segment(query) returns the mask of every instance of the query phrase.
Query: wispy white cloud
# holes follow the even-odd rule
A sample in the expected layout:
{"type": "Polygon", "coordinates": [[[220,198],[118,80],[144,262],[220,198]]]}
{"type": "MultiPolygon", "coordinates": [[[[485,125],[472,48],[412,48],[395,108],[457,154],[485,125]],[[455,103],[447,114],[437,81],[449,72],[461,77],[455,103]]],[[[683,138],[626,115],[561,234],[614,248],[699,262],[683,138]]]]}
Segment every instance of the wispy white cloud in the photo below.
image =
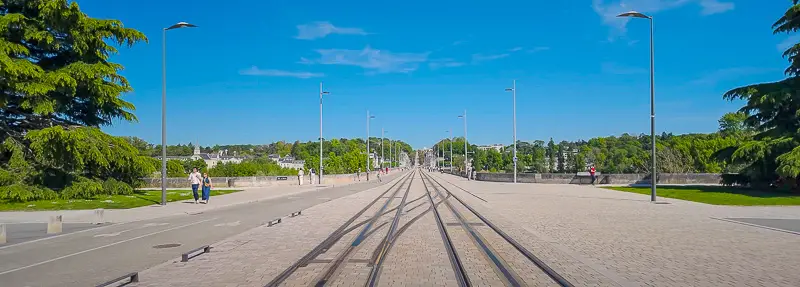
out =
{"type": "Polygon", "coordinates": [[[500,59],[510,56],[510,54],[508,53],[494,54],[484,54],[478,53],[472,55],[472,60],[473,64],[477,64],[476,63],[488,61],[500,59]]]}
{"type": "Polygon", "coordinates": [[[310,78],[318,77],[322,77],[325,75],[321,73],[303,72],[299,72],[279,70],[271,69],[260,69],[255,66],[250,67],[252,68],[241,70],[239,75],[258,76],[283,77],[289,77],[305,79],[310,78]]]}
{"type": "Polygon", "coordinates": [[[294,37],[297,39],[310,40],[326,37],[331,34],[364,35],[369,34],[363,30],[359,28],[351,28],[337,27],[329,22],[325,21],[320,22],[314,22],[297,26],[298,31],[298,35],[294,37]]]}
{"type": "Polygon", "coordinates": [[[734,3],[721,0],[609,0],[593,0],[592,5],[594,10],[601,18],[603,23],[612,28],[609,40],[625,34],[627,24],[630,19],[625,17],[622,18],[616,17],[621,13],[632,10],[644,13],[651,14],[692,4],[699,5],[702,9],[701,14],[705,15],[709,15],[721,13],[734,9],[735,7],[734,3]]]}
{"type": "Polygon", "coordinates": [[[301,62],[328,65],[336,65],[355,66],[360,67],[366,70],[368,74],[393,73],[408,73],[417,70],[420,64],[428,61],[429,52],[421,53],[395,53],[385,50],[374,49],[368,46],[362,50],[340,49],[324,49],[316,50],[320,57],[312,60],[301,58],[301,62]]]}
{"type": "Polygon", "coordinates": [[[800,41],[800,34],[794,34],[792,35],[787,37],[776,46],[776,49],[781,52],[783,52],[789,48],[799,43],[800,41]]]}
{"type": "Polygon", "coordinates": [[[735,4],[731,2],[722,2],[718,0],[700,0],[699,4],[702,8],[702,15],[709,15],[721,13],[726,12],[735,8],[735,4]]]}
{"type": "Polygon", "coordinates": [[[447,68],[454,67],[458,67],[466,65],[466,63],[457,61],[453,59],[446,58],[442,59],[435,59],[430,61],[428,66],[432,69],[447,68]]]}
{"type": "Polygon", "coordinates": [[[641,74],[649,72],[646,68],[626,66],[617,63],[611,62],[604,62],[601,66],[602,72],[608,74],[624,75],[641,74]]]}
{"type": "Polygon", "coordinates": [[[538,47],[535,47],[531,49],[527,50],[527,52],[532,53],[534,53],[544,51],[550,50],[550,47],[542,46],[538,47]]]}
{"type": "Polygon", "coordinates": [[[515,47],[510,49],[509,48],[509,52],[515,52],[519,51],[523,49],[522,47],[515,47]]]}
{"type": "Polygon", "coordinates": [[[765,68],[749,67],[735,67],[731,68],[719,69],[708,73],[690,82],[693,84],[708,84],[712,85],[717,83],[721,81],[732,80],[743,77],[748,76],[766,73],[771,72],[776,70],[774,69],[765,68]]]}

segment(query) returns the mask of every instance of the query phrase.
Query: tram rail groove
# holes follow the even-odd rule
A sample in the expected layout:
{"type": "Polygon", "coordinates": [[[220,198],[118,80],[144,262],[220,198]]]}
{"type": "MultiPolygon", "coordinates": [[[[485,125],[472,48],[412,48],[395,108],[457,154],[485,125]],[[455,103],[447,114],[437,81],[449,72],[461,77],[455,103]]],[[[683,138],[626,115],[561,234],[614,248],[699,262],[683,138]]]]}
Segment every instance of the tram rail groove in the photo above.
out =
{"type": "MultiPolygon", "coordinates": [[[[405,183],[415,172],[413,171],[399,179],[394,183],[338,228],[332,232],[329,236],[314,248],[301,258],[278,275],[265,285],[265,287],[277,287],[287,279],[301,267],[306,266],[315,258],[326,251],[345,235],[356,228],[356,226],[348,230],[348,227],[368,210],[377,202],[396,187],[402,183],[405,183]]],[[[368,221],[365,221],[358,225],[359,227],[368,221]]]]}
{"type": "MultiPolygon", "coordinates": [[[[445,204],[462,228],[470,238],[473,244],[489,261],[496,273],[498,272],[501,274],[497,274],[500,280],[504,280],[504,285],[511,286],[522,286],[523,281],[519,276],[495,250],[491,246],[482,235],[473,228],[461,213],[454,207],[452,203],[448,201],[445,204]]],[[[432,181],[431,183],[434,191],[443,196],[442,192],[432,181]]],[[[430,175],[428,180],[431,180],[430,175]]]]}
{"type": "Polygon", "coordinates": [[[498,227],[453,193],[442,184],[430,175],[425,174],[429,181],[434,182],[447,192],[453,198],[477,217],[484,223],[522,254],[560,286],[565,287],[573,287],[573,285],[557,272],[550,267],[526,248],[498,227]]]}
{"type": "Polygon", "coordinates": [[[392,194],[381,207],[373,216],[370,221],[344,250],[339,253],[334,261],[329,264],[320,275],[322,275],[315,278],[316,284],[314,285],[319,287],[324,286],[333,279],[334,279],[342,263],[346,262],[353,251],[364,241],[366,233],[370,230],[372,225],[380,218],[388,206],[395,198],[398,192],[406,185],[405,198],[409,192],[417,171],[413,171],[410,175],[392,194]],[[405,184],[407,180],[409,184],[405,184]]]}
{"type": "Polygon", "coordinates": [[[374,262],[374,265],[368,278],[366,286],[373,287],[375,286],[380,272],[381,266],[385,259],[386,254],[391,243],[395,240],[395,235],[400,218],[405,207],[408,195],[412,184],[410,182],[398,206],[395,214],[388,231],[382,242],[379,245],[380,251],[377,258],[374,262]]]}
{"type": "MultiPolygon", "coordinates": [[[[442,221],[436,205],[431,205],[431,210],[433,211],[435,220],[447,254],[459,286],[464,287],[472,286],[465,269],[455,249],[455,247],[446,229],[446,227],[442,221]]],[[[425,184],[423,179],[423,184],[425,188],[429,201],[433,204],[433,199],[427,185],[425,184]]],[[[450,195],[446,197],[439,203],[446,202],[450,195]]],[[[431,182],[430,179],[427,181],[431,182]]]]}

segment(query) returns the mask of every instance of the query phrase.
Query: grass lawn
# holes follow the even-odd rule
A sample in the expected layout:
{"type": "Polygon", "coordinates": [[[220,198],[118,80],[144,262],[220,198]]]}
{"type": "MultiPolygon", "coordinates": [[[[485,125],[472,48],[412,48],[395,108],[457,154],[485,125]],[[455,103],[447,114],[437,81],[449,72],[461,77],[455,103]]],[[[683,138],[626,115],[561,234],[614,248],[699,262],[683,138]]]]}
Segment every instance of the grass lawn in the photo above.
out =
{"type": "MultiPolygon", "coordinates": [[[[125,195],[103,196],[89,200],[80,199],[64,200],[60,199],[56,200],[47,200],[33,201],[21,203],[0,200],[0,211],[31,211],[54,210],[78,210],[104,208],[105,209],[127,209],[155,204],[159,204],[161,199],[161,190],[138,190],[132,195],[125,195]]],[[[190,199],[193,198],[191,190],[167,190],[167,201],[170,202],[190,199]]],[[[211,190],[211,196],[223,195],[240,191],[241,190],[211,190]]]]}
{"type": "MultiPolygon", "coordinates": [[[[783,192],[766,191],[762,191],[746,188],[715,186],[658,186],[657,191],[657,196],[717,205],[755,206],[760,205],[800,205],[800,194],[795,194],[783,192]]],[[[650,187],[606,187],[604,188],[615,190],[650,195],[650,187]]]]}

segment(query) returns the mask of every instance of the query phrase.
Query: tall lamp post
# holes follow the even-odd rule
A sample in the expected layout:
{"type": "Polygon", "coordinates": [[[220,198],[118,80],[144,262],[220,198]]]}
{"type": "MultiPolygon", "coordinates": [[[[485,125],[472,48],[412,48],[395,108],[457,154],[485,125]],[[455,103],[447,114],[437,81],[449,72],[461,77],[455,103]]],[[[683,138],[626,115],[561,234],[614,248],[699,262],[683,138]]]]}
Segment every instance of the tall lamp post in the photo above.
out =
{"type": "Polygon", "coordinates": [[[450,151],[450,171],[452,174],[453,170],[453,142],[452,129],[445,131],[449,133],[450,151]]]}
{"type": "Polygon", "coordinates": [[[369,180],[369,176],[371,169],[370,161],[371,157],[370,150],[370,138],[369,134],[370,130],[370,121],[376,117],[371,115],[370,114],[369,110],[367,110],[367,116],[366,125],[367,129],[366,146],[367,155],[366,166],[365,173],[366,171],[366,178],[368,182],[369,180]]]}
{"type": "MultiPolygon", "coordinates": [[[[391,168],[392,160],[392,156],[393,152],[392,147],[392,141],[391,139],[387,139],[389,140],[389,168],[391,168]]],[[[389,133],[389,131],[385,131],[385,133],[389,133]]]]}
{"type": "MultiPolygon", "coordinates": [[[[465,167],[465,173],[467,173],[467,166],[468,162],[467,141],[467,112],[465,109],[463,115],[459,115],[458,118],[463,118],[464,124],[464,141],[465,139],[464,147],[465,163],[464,161],[465,167]]],[[[469,178],[469,175],[467,174],[467,178],[469,178]]]]}
{"type": "Polygon", "coordinates": [[[323,90],[323,84],[321,81],[320,84],[319,96],[320,102],[320,136],[319,140],[320,142],[319,149],[320,147],[319,162],[319,169],[318,173],[319,179],[318,184],[322,184],[323,176],[323,119],[323,95],[330,93],[323,90]]]}
{"type": "Polygon", "coordinates": [[[655,120],[654,86],[654,24],[653,17],[634,11],[630,11],[618,15],[617,17],[627,17],[648,19],[650,23],[650,98],[651,106],[650,104],[651,132],[651,158],[652,162],[651,179],[651,202],[656,202],[656,184],[657,180],[656,149],[655,120]]]}
{"type": "Polygon", "coordinates": [[[384,154],[384,136],[385,132],[383,128],[381,130],[381,159],[380,163],[381,171],[383,170],[384,166],[385,159],[384,154]]]}
{"type": "Polygon", "coordinates": [[[184,22],[180,22],[169,27],[163,29],[162,33],[163,37],[162,44],[162,142],[162,166],[161,187],[162,191],[161,198],[161,206],[166,205],[166,190],[167,168],[167,157],[166,153],[167,149],[166,132],[166,31],[181,28],[193,28],[198,26],[184,22]]]}
{"type": "Polygon", "coordinates": [[[514,140],[513,147],[513,159],[514,171],[513,182],[517,184],[517,164],[518,160],[517,155],[517,148],[516,125],[516,84],[515,86],[516,80],[513,80],[512,84],[512,88],[506,88],[505,91],[511,91],[513,94],[513,142],[514,140]]]}

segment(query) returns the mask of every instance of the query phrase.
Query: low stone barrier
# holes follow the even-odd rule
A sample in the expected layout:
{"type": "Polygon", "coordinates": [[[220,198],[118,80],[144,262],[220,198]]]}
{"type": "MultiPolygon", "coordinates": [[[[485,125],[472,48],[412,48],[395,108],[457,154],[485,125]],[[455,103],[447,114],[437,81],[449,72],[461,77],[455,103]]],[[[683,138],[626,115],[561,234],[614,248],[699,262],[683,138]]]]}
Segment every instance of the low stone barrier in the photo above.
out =
{"type": "MultiPolygon", "coordinates": [[[[216,188],[262,187],[290,185],[299,185],[298,176],[265,176],[243,177],[212,177],[211,181],[216,188]]],[[[323,184],[342,184],[360,181],[366,181],[366,174],[362,172],[360,176],[354,173],[350,174],[323,174],[323,184]]],[[[186,177],[176,178],[167,178],[166,184],[167,188],[188,188],[188,174],[186,177]]],[[[143,188],[157,188],[161,187],[161,178],[144,178],[144,183],[143,188]]],[[[309,179],[309,174],[304,174],[304,185],[310,184],[309,179]]],[[[370,177],[371,180],[377,180],[376,172],[371,172],[370,177]]],[[[394,172],[400,171],[400,168],[390,169],[390,174],[394,172]]],[[[315,181],[319,177],[315,175],[315,181]]]]}
{"type": "MultiPolygon", "coordinates": [[[[721,178],[721,174],[701,173],[662,173],[658,174],[657,183],[662,184],[720,184],[721,178]]],[[[574,184],[579,184],[580,180],[574,173],[568,174],[551,174],[529,173],[519,173],[517,177],[517,182],[528,183],[574,184]]],[[[650,174],[599,174],[596,183],[601,184],[618,184],[622,185],[633,184],[650,184],[650,174]]],[[[503,182],[513,182],[513,174],[509,173],[477,173],[476,179],[480,181],[503,182]]]]}

